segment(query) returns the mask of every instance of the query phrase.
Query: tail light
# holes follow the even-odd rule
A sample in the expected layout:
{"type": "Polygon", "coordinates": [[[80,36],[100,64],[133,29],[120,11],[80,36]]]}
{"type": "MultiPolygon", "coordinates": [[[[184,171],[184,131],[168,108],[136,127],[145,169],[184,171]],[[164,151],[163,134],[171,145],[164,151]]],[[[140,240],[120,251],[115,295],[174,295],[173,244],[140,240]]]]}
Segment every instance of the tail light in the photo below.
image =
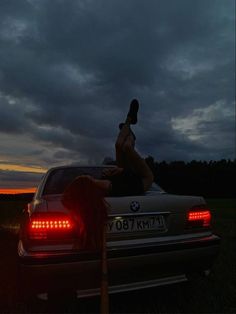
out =
{"type": "Polygon", "coordinates": [[[188,227],[208,227],[210,226],[211,218],[211,214],[210,210],[204,207],[199,207],[201,208],[194,208],[190,210],[187,214],[187,223],[188,227]]]}
{"type": "Polygon", "coordinates": [[[69,216],[59,213],[45,213],[41,213],[33,214],[30,218],[28,230],[30,240],[46,240],[71,237],[72,233],[73,235],[74,225],[72,220],[69,216]]]}

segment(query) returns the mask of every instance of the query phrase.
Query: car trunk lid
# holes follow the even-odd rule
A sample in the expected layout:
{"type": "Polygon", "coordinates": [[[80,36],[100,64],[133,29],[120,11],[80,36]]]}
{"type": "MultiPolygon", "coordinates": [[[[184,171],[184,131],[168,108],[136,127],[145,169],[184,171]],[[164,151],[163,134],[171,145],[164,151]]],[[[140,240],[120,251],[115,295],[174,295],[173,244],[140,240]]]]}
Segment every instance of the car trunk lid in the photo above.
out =
{"type": "MultiPolygon", "coordinates": [[[[191,208],[205,204],[203,197],[191,196],[183,196],[160,193],[152,193],[151,195],[147,195],[120,197],[107,197],[106,200],[109,206],[108,209],[108,222],[107,226],[108,240],[135,238],[159,237],[182,234],[191,232],[192,231],[186,228],[186,221],[187,213],[191,208]]],[[[62,195],[52,195],[46,197],[48,211],[54,211],[68,213],[68,209],[62,204],[62,195]]]]}
{"type": "Polygon", "coordinates": [[[186,228],[187,212],[192,208],[198,206],[204,206],[205,202],[202,197],[190,196],[182,196],[157,193],[150,196],[137,196],[117,198],[108,198],[107,200],[110,205],[110,214],[108,228],[108,238],[113,239],[145,238],[154,237],[160,237],[183,234],[192,232],[191,230],[186,228]]]}

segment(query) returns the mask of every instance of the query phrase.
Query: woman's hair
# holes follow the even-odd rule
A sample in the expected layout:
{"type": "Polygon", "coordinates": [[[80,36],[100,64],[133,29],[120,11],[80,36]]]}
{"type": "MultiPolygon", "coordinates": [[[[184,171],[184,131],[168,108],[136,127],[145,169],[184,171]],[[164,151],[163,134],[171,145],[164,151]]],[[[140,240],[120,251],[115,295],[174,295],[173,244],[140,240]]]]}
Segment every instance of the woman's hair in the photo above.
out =
{"type": "Polygon", "coordinates": [[[79,244],[81,248],[88,250],[96,250],[101,248],[102,242],[102,238],[105,225],[107,217],[107,209],[108,205],[104,199],[104,192],[94,182],[91,177],[87,176],[78,176],[65,190],[63,196],[62,202],[69,210],[76,221],[77,229],[78,227],[79,244]]]}

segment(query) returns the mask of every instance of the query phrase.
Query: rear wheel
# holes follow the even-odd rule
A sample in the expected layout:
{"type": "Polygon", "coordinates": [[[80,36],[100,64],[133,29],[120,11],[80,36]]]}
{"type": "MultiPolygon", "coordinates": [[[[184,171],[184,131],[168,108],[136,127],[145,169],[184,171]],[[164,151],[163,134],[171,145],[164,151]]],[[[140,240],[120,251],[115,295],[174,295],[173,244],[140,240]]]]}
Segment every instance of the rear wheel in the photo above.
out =
{"type": "Polygon", "coordinates": [[[206,269],[208,270],[203,270],[196,272],[191,272],[186,274],[186,276],[188,280],[189,281],[193,281],[198,279],[199,278],[207,277],[209,276],[211,272],[210,269],[206,269]]]}

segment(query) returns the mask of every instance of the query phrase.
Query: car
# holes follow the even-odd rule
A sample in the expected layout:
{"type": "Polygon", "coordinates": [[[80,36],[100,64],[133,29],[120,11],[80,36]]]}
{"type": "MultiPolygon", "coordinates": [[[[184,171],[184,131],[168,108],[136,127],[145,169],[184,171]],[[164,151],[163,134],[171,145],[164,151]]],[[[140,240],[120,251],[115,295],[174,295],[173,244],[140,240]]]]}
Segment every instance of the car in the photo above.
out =
{"type": "MultiPolygon", "coordinates": [[[[211,212],[202,196],[186,196],[169,194],[162,190],[155,182],[151,187],[145,194],[119,197],[107,197],[106,200],[110,205],[107,224],[107,248],[109,293],[114,293],[176,283],[188,280],[189,276],[194,273],[208,274],[218,254],[220,243],[220,238],[212,232],[211,221],[211,212]]],[[[101,267],[101,252],[87,251],[78,246],[78,235],[76,222],[62,202],[63,191],[77,176],[85,174],[100,178],[104,169],[109,166],[82,167],[78,166],[63,166],[50,169],[43,177],[33,198],[24,211],[19,233],[18,252],[22,289],[26,295],[47,295],[61,291],[76,291],[78,298],[100,295],[101,267]]]]}

